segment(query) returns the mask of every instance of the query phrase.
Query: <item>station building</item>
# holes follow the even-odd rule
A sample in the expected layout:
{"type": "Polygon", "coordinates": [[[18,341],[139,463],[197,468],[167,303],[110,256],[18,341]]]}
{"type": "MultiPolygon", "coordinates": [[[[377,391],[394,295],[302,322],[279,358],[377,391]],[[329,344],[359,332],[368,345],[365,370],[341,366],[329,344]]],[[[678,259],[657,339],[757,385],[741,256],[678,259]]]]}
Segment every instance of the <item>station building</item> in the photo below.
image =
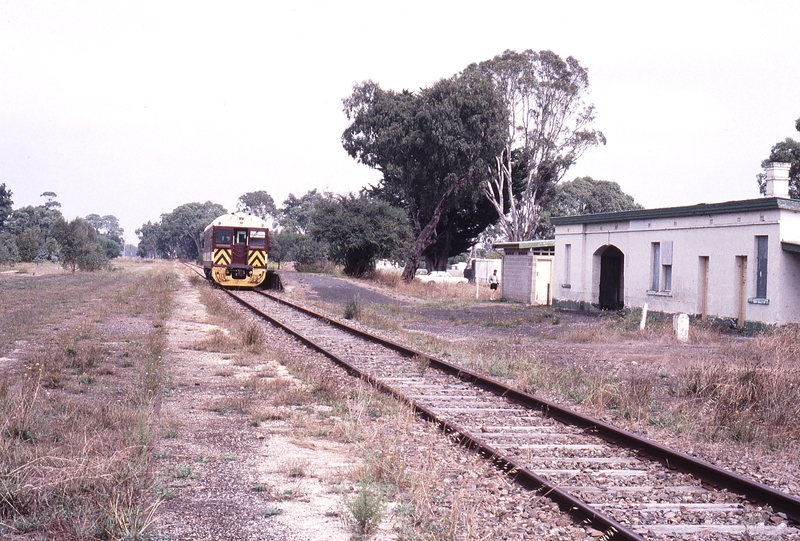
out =
{"type": "MultiPolygon", "coordinates": [[[[551,285],[552,304],[561,307],[583,309],[613,309],[640,307],[647,303],[649,310],[734,320],[740,327],[749,322],[780,324],[800,321],[800,202],[788,198],[789,164],[771,164],[766,174],[766,197],[742,201],[553,218],[555,236],[551,285]]],[[[504,292],[514,289],[505,270],[511,260],[508,250],[504,267],[504,292]]]]}

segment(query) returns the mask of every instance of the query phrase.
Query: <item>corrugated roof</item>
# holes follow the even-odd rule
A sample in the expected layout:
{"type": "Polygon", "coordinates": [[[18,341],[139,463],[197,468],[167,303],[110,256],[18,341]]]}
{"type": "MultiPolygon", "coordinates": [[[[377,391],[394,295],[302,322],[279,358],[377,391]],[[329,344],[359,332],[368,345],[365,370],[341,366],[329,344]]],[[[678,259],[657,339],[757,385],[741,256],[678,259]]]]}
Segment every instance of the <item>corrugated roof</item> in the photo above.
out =
{"type": "Polygon", "coordinates": [[[710,204],[705,203],[696,205],[688,206],[638,210],[598,214],[561,217],[552,217],[550,222],[554,225],[571,225],[589,223],[597,223],[677,217],[759,211],[782,209],[800,211],[800,201],[780,198],[760,198],[758,199],[744,200],[710,204]]]}
{"type": "Polygon", "coordinates": [[[494,243],[492,247],[503,249],[507,248],[514,249],[524,249],[547,248],[555,246],[555,239],[546,239],[542,240],[525,241],[511,242],[494,243]]]}

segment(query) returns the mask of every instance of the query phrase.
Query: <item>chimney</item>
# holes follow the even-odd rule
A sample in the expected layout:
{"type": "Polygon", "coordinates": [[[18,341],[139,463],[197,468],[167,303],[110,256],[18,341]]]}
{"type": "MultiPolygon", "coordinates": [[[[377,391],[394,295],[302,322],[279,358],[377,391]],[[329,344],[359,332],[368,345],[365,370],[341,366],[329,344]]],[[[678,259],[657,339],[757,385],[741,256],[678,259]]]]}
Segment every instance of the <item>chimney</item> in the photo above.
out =
{"type": "Polygon", "coordinates": [[[765,173],[766,192],[765,197],[789,198],[789,172],[791,164],[789,163],[771,162],[767,167],[765,173]]]}

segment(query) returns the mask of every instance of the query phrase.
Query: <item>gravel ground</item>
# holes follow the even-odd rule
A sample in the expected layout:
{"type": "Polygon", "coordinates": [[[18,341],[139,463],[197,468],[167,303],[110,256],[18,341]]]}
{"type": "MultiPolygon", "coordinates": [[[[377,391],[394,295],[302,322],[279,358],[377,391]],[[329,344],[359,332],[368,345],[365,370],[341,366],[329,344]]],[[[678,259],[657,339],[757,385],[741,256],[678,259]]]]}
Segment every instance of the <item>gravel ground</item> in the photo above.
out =
{"type": "MultiPolygon", "coordinates": [[[[299,388],[309,384],[291,375],[284,365],[329,379],[342,397],[355,394],[353,383],[323,359],[274,330],[263,330],[271,353],[242,364],[229,352],[214,352],[196,345],[219,332],[188,283],[184,284],[169,325],[172,381],[161,410],[162,423],[154,475],[167,498],[158,511],[153,539],[268,539],[273,540],[352,539],[341,497],[357,492],[360,472],[380,466],[385,477],[399,487],[390,494],[386,515],[372,539],[452,538],[457,539],[596,539],[602,534],[577,525],[545,499],[539,498],[510,483],[489,464],[451,443],[395,405],[378,407],[388,413],[376,415],[363,397],[348,402],[344,413],[317,402],[287,405],[268,392],[254,406],[248,393],[254,375],[266,382],[283,381],[299,388]],[[270,413],[254,424],[252,408],[270,413]],[[427,502],[409,514],[411,497],[416,502],[427,502]]],[[[561,344],[545,340],[549,333],[596,323],[596,315],[563,312],[558,330],[549,322],[524,320],[525,307],[507,303],[483,303],[456,311],[361,283],[327,276],[282,273],[288,298],[340,307],[357,295],[362,303],[382,305],[398,304],[411,310],[412,316],[403,327],[456,341],[480,334],[488,340],[528,340],[553,362],[607,363],[620,371],[633,373],[644,365],[657,370],[717,354],[711,345],[697,343],[677,348],[674,341],[644,344],[633,340],[604,344],[561,344]],[[481,326],[488,316],[515,319],[516,325],[481,326]]],[[[629,427],[740,472],[754,472],[800,493],[795,453],[770,454],[763,451],[695,440],[692,435],[674,436],[655,427],[629,427]]]]}
{"type": "Polygon", "coordinates": [[[251,363],[237,363],[231,354],[196,350],[197,344],[219,331],[209,320],[193,289],[184,283],[169,324],[171,385],[161,405],[161,437],[155,449],[156,463],[154,474],[163,495],[169,496],[157,512],[154,539],[347,540],[354,534],[345,519],[342,494],[354,495],[360,474],[366,467],[394,486],[390,492],[386,515],[370,539],[539,539],[568,540],[597,538],[601,533],[576,525],[550,502],[515,486],[486,462],[442,437],[433,426],[418,421],[403,407],[386,398],[362,398],[347,402],[347,412],[333,412],[318,404],[285,406],[268,393],[258,406],[263,411],[283,411],[286,415],[267,415],[264,421],[253,427],[252,416],[231,410],[220,414],[218,403],[245,395],[246,382],[256,374],[302,386],[281,363],[322,376],[345,397],[355,392],[353,381],[323,359],[273,330],[264,330],[272,354],[251,363]],[[292,465],[302,467],[302,475],[292,475],[292,465]]]}
{"type": "MultiPolygon", "coordinates": [[[[542,361],[555,367],[568,366],[590,367],[596,371],[615,375],[621,382],[655,374],[667,386],[669,379],[662,376],[690,369],[705,363],[728,363],[738,357],[752,339],[735,335],[708,338],[699,333],[687,344],[679,342],[667,334],[656,334],[643,339],[637,336],[612,335],[608,338],[591,333],[591,329],[599,324],[608,325],[599,315],[585,312],[558,311],[559,325],[553,325],[550,319],[532,318],[528,307],[515,303],[475,303],[465,307],[449,308],[441,303],[430,303],[392,293],[394,300],[412,308],[403,318],[395,317],[393,321],[404,329],[437,336],[453,343],[473,341],[477,335],[488,343],[512,342],[519,347],[535,350],[542,361]],[[591,340],[563,341],[552,340],[557,335],[575,331],[588,333],[591,340]]],[[[757,479],[800,497],[800,443],[776,450],[761,447],[700,438],[695,430],[676,434],[664,428],[613,416],[610,411],[599,410],[591,405],[577,404],[560,395],[537,389],[536,393],[549,400],[578,410],[704,459],[728,469],[757,479]]],[[[380,290],[371,284],[319,276],[310,281],[301,273],[287,273],[284,277],[288,295],[325,303],[334,308],[342,305],[355,295],[361,296],[366,291],[380,290]],[[328,280],[337,280],[337,287],[331,290],[322,286],[328,280]]]]}

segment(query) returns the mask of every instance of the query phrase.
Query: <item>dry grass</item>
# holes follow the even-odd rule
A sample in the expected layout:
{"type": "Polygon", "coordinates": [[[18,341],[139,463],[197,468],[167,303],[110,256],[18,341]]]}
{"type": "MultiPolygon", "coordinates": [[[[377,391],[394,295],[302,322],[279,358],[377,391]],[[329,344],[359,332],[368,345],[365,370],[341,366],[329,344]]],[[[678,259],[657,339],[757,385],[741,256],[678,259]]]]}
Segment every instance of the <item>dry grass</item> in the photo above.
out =
{"type": "Polygon", "coordinates": [[[151,522],[158,501],[146,496],[149,485],[147,470],[154,423],[153,406],[162,379],[163,321],[167,314],[175,276],[166,271],[138,272],[143,269],[130,268],[115,272],[46,276],[4,283],[3,318],[12,322],[0,332],[4,344],[13,338],[36,344],[23,351],[21,362],[4,367],[0,393],[0,534],[29,534],[37,538],[62,539],[141,539],[151,522]],[[140,317],[148,322],[141,327],[150,330],[146,335],[130,334],[117,328],[110,340],[108,335],[116,317],[140,317]],[[58,300],[26,308],[21,305],[35,297],[58,300]],[[124,341],[126,356],[121,355],[120,341],[124,341]],[[70,320],[62,320],[64,313],[70,314],[70,320]]]}
{"type": "MultiPolygon", "coordinates": [[[[524,391],[549,397],[561,397],[601,417],[607,416],[660,427],[676,433],[691,431],[710,438],[754,445],[763,445],[772,449],[786,448],[800,441],[800,328],[790,327],[760,334],[752,338],[724,337],[718,328],[708,325],[698,325],[692,328],[692,341],[717,348],[718,352],[711,360],[694,363],[692,367],[669,374],[650,369],[645,362],[634,371],[618,372],[620,367],[612,363],[553,363],[524,341],[472,339],[452,341],[426,333],[406,333],[406,342],[440,357],[455,359],[458,363],[488,376],[505,380],[524,391]]],[[[670,343],[674,341],[671,326],[657,320],[643,332],[630,330],[631,323],[637,316],[626,315],[594,324],[582,324],[559,333],[553,340],[567,344],[605,343],[621,339],[640,342],[645,349],[647,343],[670,343]]]]}
{"type": "Polygon", "coordinates": [[[800,441],[800,344],[800,332],[794,326],[759,335],[742,347],[731,350],[728,363],[718,360],[707,361],[685,371],[681,376],[683,396],[692,401],[698,401],[704,406],[697,416],[703,433],[713,438],[722,438],[744,443],[758,443],[774,448],[781,448],[800,441]]]}
{"type": "MultiPolygon", "coordinates": [[[[418,280],[407,282],[403,281],[398,273],[384,270],[376,270],[367,278],[372,282],[391,289],[396,293],[425,300],[438,302],[444,300],[451,302],[460,300],[466,302],[475,301],[475,284],[458,284],[424,283],[418,280]]],[[[489,300],[489,293],[488,284],[480,287],[480,300],[489,300]]]]}

